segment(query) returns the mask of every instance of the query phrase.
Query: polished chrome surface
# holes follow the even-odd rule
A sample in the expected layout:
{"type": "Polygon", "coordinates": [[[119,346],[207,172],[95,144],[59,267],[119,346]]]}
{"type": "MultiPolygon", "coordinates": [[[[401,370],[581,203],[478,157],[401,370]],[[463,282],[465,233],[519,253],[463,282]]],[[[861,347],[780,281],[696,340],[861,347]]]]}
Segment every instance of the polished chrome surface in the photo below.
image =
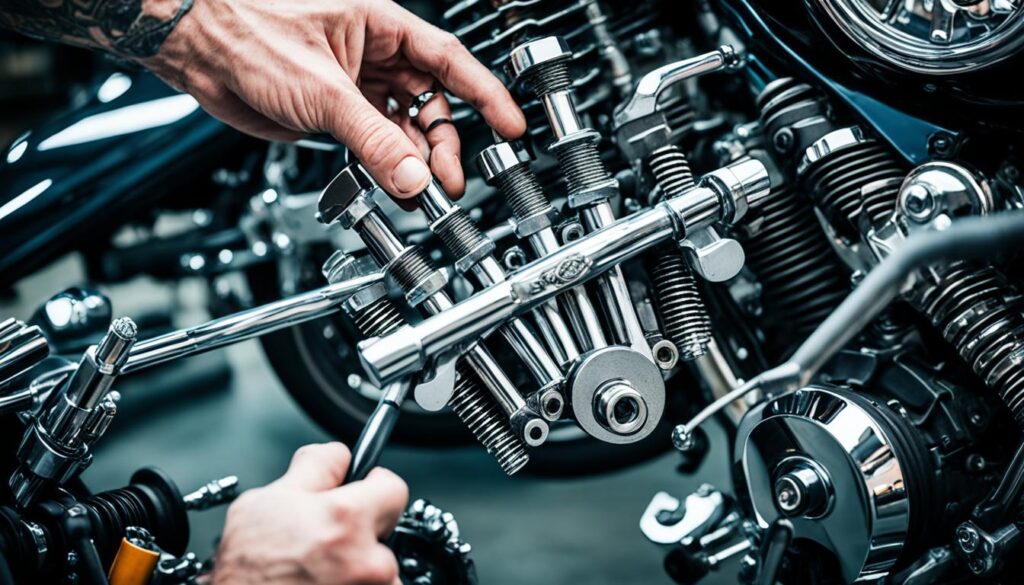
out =
{"type": "Polygon", "coordinates": [[[739,68],[743,61],[731,45],[723,45],[719,49],[688,59],[668,64],[655,69],[644,75],[639,79],[630,98],[616,109],[615,122],[617,127],[653,114],[657,111],[659,98],[672,86],[683,81],[712,72],[739,68]]]}
{"type": "Polygon", "coordinates": [[[234,314],[194,327],[173,332],[139,342],[132,349],[123,370],[126,373],[138,371],[158,364],[200,353],[256,337],[287,327],[329,315],[339,311],[346,300],[362,289],[383,282],[384,274],[378,273],[332,284],[315,290],[234,314]]]}
{"type": "Polygon", "coordinates": [[[644,356],[628,348],[612,346],[586,353],[575,369],[569,383],[570,401],[577,423],[590,435],[607,443],[622,444],[636,442],[650,435],[660,422],[665,406],[665,385],[659,368],[644,356]]]}
{"type": "MultiPolygon", "coordinates": [[[[845,582],[882,577],[899,558],[910,521],[910,504],[904,471],[890,435],[871,412],[836,391],[827,388],[809,387],[763,403],[752,409],[739,425],[733,460],[744,475],[745,488],[758,523],[764,528],[782,515],[791,517],[796,537],[812,540],[835,553],[845,582]],[[803,478],[821,488],[827,480],[839,505],[797,513],[801,506],[788,499],[784,502],[778,498],[779,492],[790,493],[785,487],[805,481],[794,474],[795,470],[806,470],[813,479],[803,478]],[[827,474],[828,480],[821,478],[819,474],[827,474]]],[[[803,490],[804,498],[812,497],[803,490]]]]}
{"type": "Polygon", "coordinates": [[[730,199],[736,195],[756,202],[765,196],[768,188],[767,170],[760,174],[742,174],[751,184],[723,189],[696,188],[679,197],[662,202],[652,209],[640,211],[576,240],[512,273],[505,282],[484,289],[461,303],[414,326],[406,326],[387,336],[365,341],[359,344],[361,360],[372,380],[387,382],[425,367],[438,356],[471,343],[495,329],[508,319],[525,313],[671,238],[683,239],[689,229],[701,229],[720,219],[723,213],[736,220],[736,210],[745,207],[730,199]]]}
{"type": "Polygon", "coordinates": [[[49,355],[50,350],[46,339],[38,327],[34,326],[28,326],[18,320],[11,318],[0,322],[0,388],[19,374],[39,363],[49,355]]]}
{"type": "Polygon", "coordinates": [[[1019,0],[982,0],[975,2],[957,2],[953,0],[814,0],[835,26],[869,52],[895,67],[921,73],[952,74],[975,70],[993,65],[1017,53],[1024,44],[1024,10],[1019,0]]]}

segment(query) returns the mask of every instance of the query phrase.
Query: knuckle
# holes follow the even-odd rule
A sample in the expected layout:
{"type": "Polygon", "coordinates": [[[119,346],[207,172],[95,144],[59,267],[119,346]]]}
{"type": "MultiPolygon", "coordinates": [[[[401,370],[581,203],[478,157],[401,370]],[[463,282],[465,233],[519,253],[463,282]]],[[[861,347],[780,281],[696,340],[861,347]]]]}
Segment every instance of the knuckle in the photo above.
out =
{"type": "Polygon", "coordinates": [[[359,566],[355,568],[356,575],[354,580],[361,583],[389,585],[395,581],[398,576],[398,567],[397,562],[393,555],[385,550],[376,554],[366,555],[366,561],[359,566]]]}
{"type": "Polygon", "coordinates": [[[361,514],[358,506],[346,499],[334,501],[330,509],[331,518],[337,526],[349,526],[357,523],[361,514]]]}
{"type": "Polygon", "coordinates": [[[456,51],[462,51],[464,47],[460,39],[454,34],[447,31],[443,31],[439,40],[439,47],[443,50],[445,55],[450,55],[456,51]]]}
{"type": "Polygon", "coordinates": [[[309,445],[304,445],[296,450],[293,456],[293,461],[299,461],[315,457],[320,450],[318,445],[311,444],[309,445]]]}

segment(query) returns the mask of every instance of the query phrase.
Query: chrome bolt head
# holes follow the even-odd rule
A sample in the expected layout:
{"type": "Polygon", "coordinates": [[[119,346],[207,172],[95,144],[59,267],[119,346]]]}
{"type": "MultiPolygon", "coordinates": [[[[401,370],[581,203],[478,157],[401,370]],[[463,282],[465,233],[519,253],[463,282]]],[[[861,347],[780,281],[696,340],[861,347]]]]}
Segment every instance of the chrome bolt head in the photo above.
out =
{"type": "Polygon", "coordinates": [[[962,551],[969,554],[973,553],[977,550],[980,543],[980,535],[974,527],[968,524],[961,524],[956,531],[956,537],[958,545],[962,551]]]}
{"type": "Polygon", "coordinates": [[[935,199],[930,190],[923,185],[915,184],[907,187],[903,195],[903,208],[908,217],[914,221],[920,223],[927,221],[933,216],[936,205],[935,199]]]}

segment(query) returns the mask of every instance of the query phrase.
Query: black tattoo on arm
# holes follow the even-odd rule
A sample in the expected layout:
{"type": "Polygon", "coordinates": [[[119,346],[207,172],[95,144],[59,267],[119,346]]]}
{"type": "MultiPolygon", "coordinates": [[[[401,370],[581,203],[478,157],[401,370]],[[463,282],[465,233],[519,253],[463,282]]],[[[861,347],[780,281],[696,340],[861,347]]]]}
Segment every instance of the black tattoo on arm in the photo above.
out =
{"type": "Polygon", "coordinates": [[[0,0],[0,26],[39,38],[104,50],[127,58],[146,58],[155,55],[164,41],[192,5],[193,0],[0,0]]]}

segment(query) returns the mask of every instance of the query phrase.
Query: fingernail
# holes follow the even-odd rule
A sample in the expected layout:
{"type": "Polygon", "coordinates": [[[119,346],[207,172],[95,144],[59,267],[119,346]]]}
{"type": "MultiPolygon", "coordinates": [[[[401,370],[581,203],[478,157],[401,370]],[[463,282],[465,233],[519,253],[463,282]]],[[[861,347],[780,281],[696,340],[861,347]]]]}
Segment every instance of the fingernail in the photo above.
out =
{"type": "Polygon", "coordinates": [[[430,177],[430,172],[426,165],[416,157],[410,156],[403,159],[395,169],[392,176],[392,180],[396,189],[402,194],[413,194],[417,193],[424,188],[430,177]]]}

